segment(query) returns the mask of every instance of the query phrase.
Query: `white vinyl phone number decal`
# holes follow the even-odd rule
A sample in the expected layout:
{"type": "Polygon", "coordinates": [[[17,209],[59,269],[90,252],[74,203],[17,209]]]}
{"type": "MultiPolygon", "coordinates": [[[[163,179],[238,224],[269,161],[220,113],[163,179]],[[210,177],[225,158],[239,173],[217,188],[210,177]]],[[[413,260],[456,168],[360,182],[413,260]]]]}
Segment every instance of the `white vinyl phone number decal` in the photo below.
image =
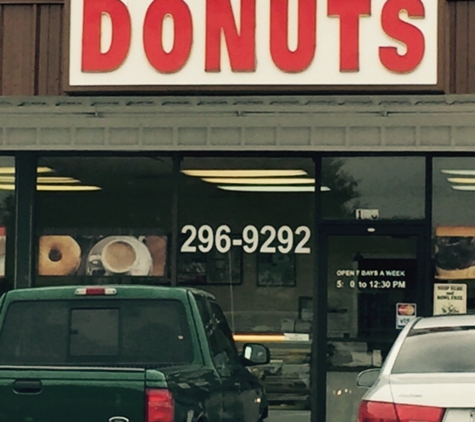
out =
{"type": "Polygon", "coordinates": [[[184,225],[180,233],[189,235],[179,250],[183,253],[193,253],[199,251],[203,253],[208,253],[215,247],[219,253],[227,253],[233,246],[238,247],[242,247],[243,251],[250,254],[256,252],[270,254],[278,252],[284,254],[288,254],[292,252],[296,254],[311,254],[311,249],[309,243],[311,236],[311,231],[309,227],[305,226],[300,226],[294,230],[285,225],[277,229],[275,227],[268,225],[263,226],[260,230],[254,225],[248,225],[242,230],[240,238],[230,234],[233,232],[228,225],[222,225],[215,229],[208,225],[203,225],[198,228],[192,225],[184,225]],[[197,245],[193,243],[198,240],[197,245]]]}

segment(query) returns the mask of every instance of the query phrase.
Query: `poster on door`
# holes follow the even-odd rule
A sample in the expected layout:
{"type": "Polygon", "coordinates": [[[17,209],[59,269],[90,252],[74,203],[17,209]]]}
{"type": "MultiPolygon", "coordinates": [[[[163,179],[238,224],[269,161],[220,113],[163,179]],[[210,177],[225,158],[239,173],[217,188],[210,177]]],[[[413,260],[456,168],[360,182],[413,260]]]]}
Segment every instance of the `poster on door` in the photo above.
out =
{"type": "Polygon", "coordinates": [[[434,315],[463,314],[467,313],[467,285],[459,283],[448,283],[444,284],[440,283],[436,283],[434,286],[434,315]]]}

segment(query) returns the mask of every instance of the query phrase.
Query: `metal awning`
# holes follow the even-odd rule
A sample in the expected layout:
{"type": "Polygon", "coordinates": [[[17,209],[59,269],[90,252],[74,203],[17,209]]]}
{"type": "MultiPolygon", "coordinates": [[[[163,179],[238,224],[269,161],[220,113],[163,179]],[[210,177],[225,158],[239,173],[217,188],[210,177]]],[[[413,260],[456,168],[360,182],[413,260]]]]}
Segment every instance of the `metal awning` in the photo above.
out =
{"type": "Polygon", "coordinates": [[[146,96],[100,97],[0,97],[0,148],[4,151],[148,151],[376,151],[475,151],[475,95],[407,95],[383,96],[264,96],[150,97],[146,96]]]}

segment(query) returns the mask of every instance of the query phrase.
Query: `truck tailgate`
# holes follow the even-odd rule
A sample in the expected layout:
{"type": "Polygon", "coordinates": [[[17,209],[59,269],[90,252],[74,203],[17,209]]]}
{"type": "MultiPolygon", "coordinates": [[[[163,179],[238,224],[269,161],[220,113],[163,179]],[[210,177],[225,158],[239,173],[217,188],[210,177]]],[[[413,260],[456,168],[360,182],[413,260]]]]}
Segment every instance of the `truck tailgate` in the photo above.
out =
{"type": "Polygon", "coordinates": [[[143,422],[145,413],[145,369],[111,368],[70,368],[0,367],[0,422],[12,422],[12,415],[15,415],[15,422],[107,422],[116,417],[123,417],[118,422],[126,421],[143,422]]]}

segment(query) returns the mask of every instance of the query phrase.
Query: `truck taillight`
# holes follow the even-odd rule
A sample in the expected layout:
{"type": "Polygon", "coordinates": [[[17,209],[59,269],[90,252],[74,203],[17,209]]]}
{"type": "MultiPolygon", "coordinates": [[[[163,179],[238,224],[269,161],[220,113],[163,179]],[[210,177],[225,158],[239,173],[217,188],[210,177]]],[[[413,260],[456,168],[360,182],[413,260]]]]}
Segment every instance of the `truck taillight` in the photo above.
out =
{"type": "Polygon", "coordinates": [[[414,421],[423,422],[441,422],[444,414],[444,409],[436,407],[397,404],[372,401],[363,401],[360,406],[358,422],[410,422],[414,421]]]}
{"type": "Polygon", "coordinates": [[[172,395],[169,390],[161,389],[150,389],[146,391],[146,409],[147,417],[146,422],[174,422],[174,401],[172,395]]]}

